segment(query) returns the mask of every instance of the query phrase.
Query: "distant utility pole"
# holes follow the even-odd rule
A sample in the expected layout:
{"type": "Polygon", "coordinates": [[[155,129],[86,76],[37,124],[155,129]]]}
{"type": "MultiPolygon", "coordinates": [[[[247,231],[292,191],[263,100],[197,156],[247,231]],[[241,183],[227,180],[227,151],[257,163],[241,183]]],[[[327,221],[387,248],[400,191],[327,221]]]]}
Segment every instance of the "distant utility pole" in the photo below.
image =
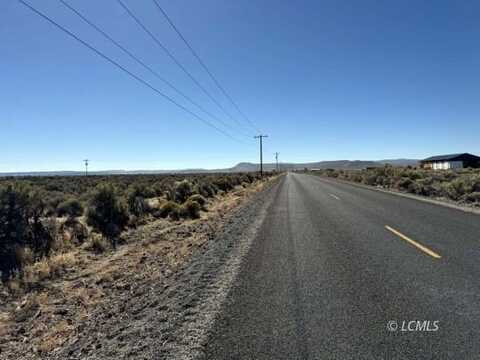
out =
{"type": "Polygon", "coordinates": [[[278,157],[280,153],[279,152],[275,152],[276,166],[276,170],[277,174],[279,170],[278,160],[278,157]]]}
{"type": "Polygon", "coordinates": [[[257,136],[254,136],[255,139],[259,139],[260,145],[260,173],[262,177],[263,175],[263,142],[263,138],[267,138],[269,136],[267,135],[263,135],[261,134],[257,136]]]}
{"type": "Polygon", "coordinates": [[[88,176],[88,171],[89,159],[84,159],[86,160],[83,160],[85,164],[85,176],[88,176]]]}

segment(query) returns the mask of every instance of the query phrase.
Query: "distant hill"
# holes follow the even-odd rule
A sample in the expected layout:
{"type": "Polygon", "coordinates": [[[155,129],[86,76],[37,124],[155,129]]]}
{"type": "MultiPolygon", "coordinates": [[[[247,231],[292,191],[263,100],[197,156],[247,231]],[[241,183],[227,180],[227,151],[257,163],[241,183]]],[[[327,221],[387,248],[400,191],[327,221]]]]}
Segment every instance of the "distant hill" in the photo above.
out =
{"type": "Polygon", "coordinates": [[[382,160],[376,161],[382,164],[390,164],[394,166],[416,166],[419,164],[419,160],[411,159],[389,159],[385,160],[382,160]]]}
{"type": "MultiPolygon", "coordinates": [[[[325,169],[330,168],[334,169],[357,170],[369,167],[377,167],[382,166],[388,163],[394,166],[414,166],[418,164],[418,160],[410,159],[387,159],[378,161],[358,160],[344,160],[326,161],[303,163],[281,163],[279,167],[283,170],[320,169],[325,169]]],[[[259,170],[259,165],[256,163],[242,162],[230,168],[222,169],[200,169],[164,170],[133,170],[135,171],[119,170],[95,171],[89,172],[90,175],[124,175],[147,174],[183,174],[206,173],[231,172],[254,172],[259,170]]],[[[0,173],[1,177],[12,176],[16,177],[25,176],[79,176],[84,175],[84,171],[47,171],[43,172],[22,172],[0,173]]],[[[265,171],[270,171],[275,169],[275,163],[265,163],[263,167],[265,171]]]]}
{"type": "MultiPolygon", "coordinates": [[[[371,166],[381,166],[381,164],[371,161],[359,161],[340,160],[336,161],[328,161],[305,163],[281,163],[280,166],[282,169],[295,170],[299,170],[307,168],[310,169],[324,169],[328,168],[341,169],[360,169],[365,168],[371,166]]],[[[234,172],[245,172],[258,171],[259,165],[252,163],[240,163],[228,170],[234,172]]],[[[264,170],[267,171],[274,170],[276,165],[273,163],[267,163],[263,165],[264,170]]]]}
{"type": "MultiPolygon", "coordinates": [[[[325,169],[330,168],[334,169],[357,170],[363,169],[369,167],[376,167],[383,166],[386,164],[390,164],[394,166],[415,166],[418,164],[418,160],[410,159],[387,159],[376,161],[360,160],[345,160],[325,161],[305,163],[281,163],[280,165],[282,169],[294,170],[309,169],[325,169]]],[[[258,164],[242,162],[227,170],[234,172],[247,172],[258,171],[259,166],[258,164]]],[[[275,170],[275,163],[267,163],[263,165],[265,171],[275,170]]]]}

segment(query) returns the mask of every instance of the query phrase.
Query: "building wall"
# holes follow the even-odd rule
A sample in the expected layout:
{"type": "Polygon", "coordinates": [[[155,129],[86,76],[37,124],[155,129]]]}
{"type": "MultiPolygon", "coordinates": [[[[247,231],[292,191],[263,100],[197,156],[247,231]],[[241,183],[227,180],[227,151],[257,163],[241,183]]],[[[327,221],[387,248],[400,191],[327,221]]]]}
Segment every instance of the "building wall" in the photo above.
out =
{"type": "Polygon", "coordinates": [[[433,169],[435,170],[439,170],[458,169],[463,168],[463,162],[461,161],[443,161],[439,162],[433,162],[432,165],[433,169]]]}

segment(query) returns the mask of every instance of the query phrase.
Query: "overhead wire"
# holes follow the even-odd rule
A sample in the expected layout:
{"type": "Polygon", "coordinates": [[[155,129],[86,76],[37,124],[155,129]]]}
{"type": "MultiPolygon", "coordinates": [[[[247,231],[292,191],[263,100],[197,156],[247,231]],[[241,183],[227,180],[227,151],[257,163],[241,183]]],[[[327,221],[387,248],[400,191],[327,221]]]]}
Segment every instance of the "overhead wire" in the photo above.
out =
{"type": "Polygon", "coordinates": [[[245,114],[239,107],[237,104],[220,83],[216,77],[201,58],[184,36],[179,30],[177,26],[173,22],[164,9],[160,5],[157,0],[152,0],[157,8],[162,14],[170,25],[187,47],[196,59],[216,85],[224,95],[236,109],[240,115],[244,118],[253,129],[258,132],[261,132],[256,126],[245,114]]]}
{"type": "Polygon", "coordinates": [[[231,139],[238,142],[246,143],[232,136],[232,135],[208,121],[198,115],[159,90],[149,83],[130,71],[114,60],[97,49],[92,45],[83,40],[75,34],[61,25],[51,18],[34,7],[30,4],[23,0],[17,0],[17,1],[48,22],[77,41],[81,44],[89,49],[108,62],[127,74],[138,82],[155,92],[157,94],[191,115],[198,120],[202,122],[231,139]]]}
{"type": "Polygon", "coordinates": [[[117,2],[127,13],[142,29],[165,53],[200,89],[209,99],[213,102],[232,120],[241,128],[243,128],[243,124],[229,113],[223,105],[213,97],[210,93],[192,74],[173,54],[146,26],[133,12],[122,0],[116,0],[117,2]]]}
{"type": "Polygon", "coordinates": [[[117,41],[110,35],[103,30],[65,0],[59,0],[60,4],[61,3],[75,14],[86,23],[94,29],[118,48],[156,77],[189,102],[195,106],[203,112],[220,123],[227,128],[233,131],[237,131],[232,126],[221,119],[207,110],[202,106],[196,102],[169,81],[163,77],[156,71],[152,67],[148,65],[129,50],[124,46],[117,41]]]}

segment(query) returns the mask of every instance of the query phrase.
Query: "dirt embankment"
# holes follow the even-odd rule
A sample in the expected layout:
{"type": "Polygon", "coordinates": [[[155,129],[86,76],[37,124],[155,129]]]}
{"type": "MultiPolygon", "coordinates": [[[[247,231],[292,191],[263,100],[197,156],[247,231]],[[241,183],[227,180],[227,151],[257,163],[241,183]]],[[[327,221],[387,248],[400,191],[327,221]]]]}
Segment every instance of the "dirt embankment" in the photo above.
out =
{"type": "Polygon", "coordinates": [[[64,272],[56,279],[43,282],[38,288],[14,299],[4,294],[0,308],[0,359],[74,359],[191,358],[200,353],[205,336],[235,276],[242,258],[262,221],[278,179],[271,179],[228,194],[214,201],[200,219],[181,222],[159,220],[124,234],[125,244],[115,252],[98,255],[79,250],[67,256],[64,272]]]}

